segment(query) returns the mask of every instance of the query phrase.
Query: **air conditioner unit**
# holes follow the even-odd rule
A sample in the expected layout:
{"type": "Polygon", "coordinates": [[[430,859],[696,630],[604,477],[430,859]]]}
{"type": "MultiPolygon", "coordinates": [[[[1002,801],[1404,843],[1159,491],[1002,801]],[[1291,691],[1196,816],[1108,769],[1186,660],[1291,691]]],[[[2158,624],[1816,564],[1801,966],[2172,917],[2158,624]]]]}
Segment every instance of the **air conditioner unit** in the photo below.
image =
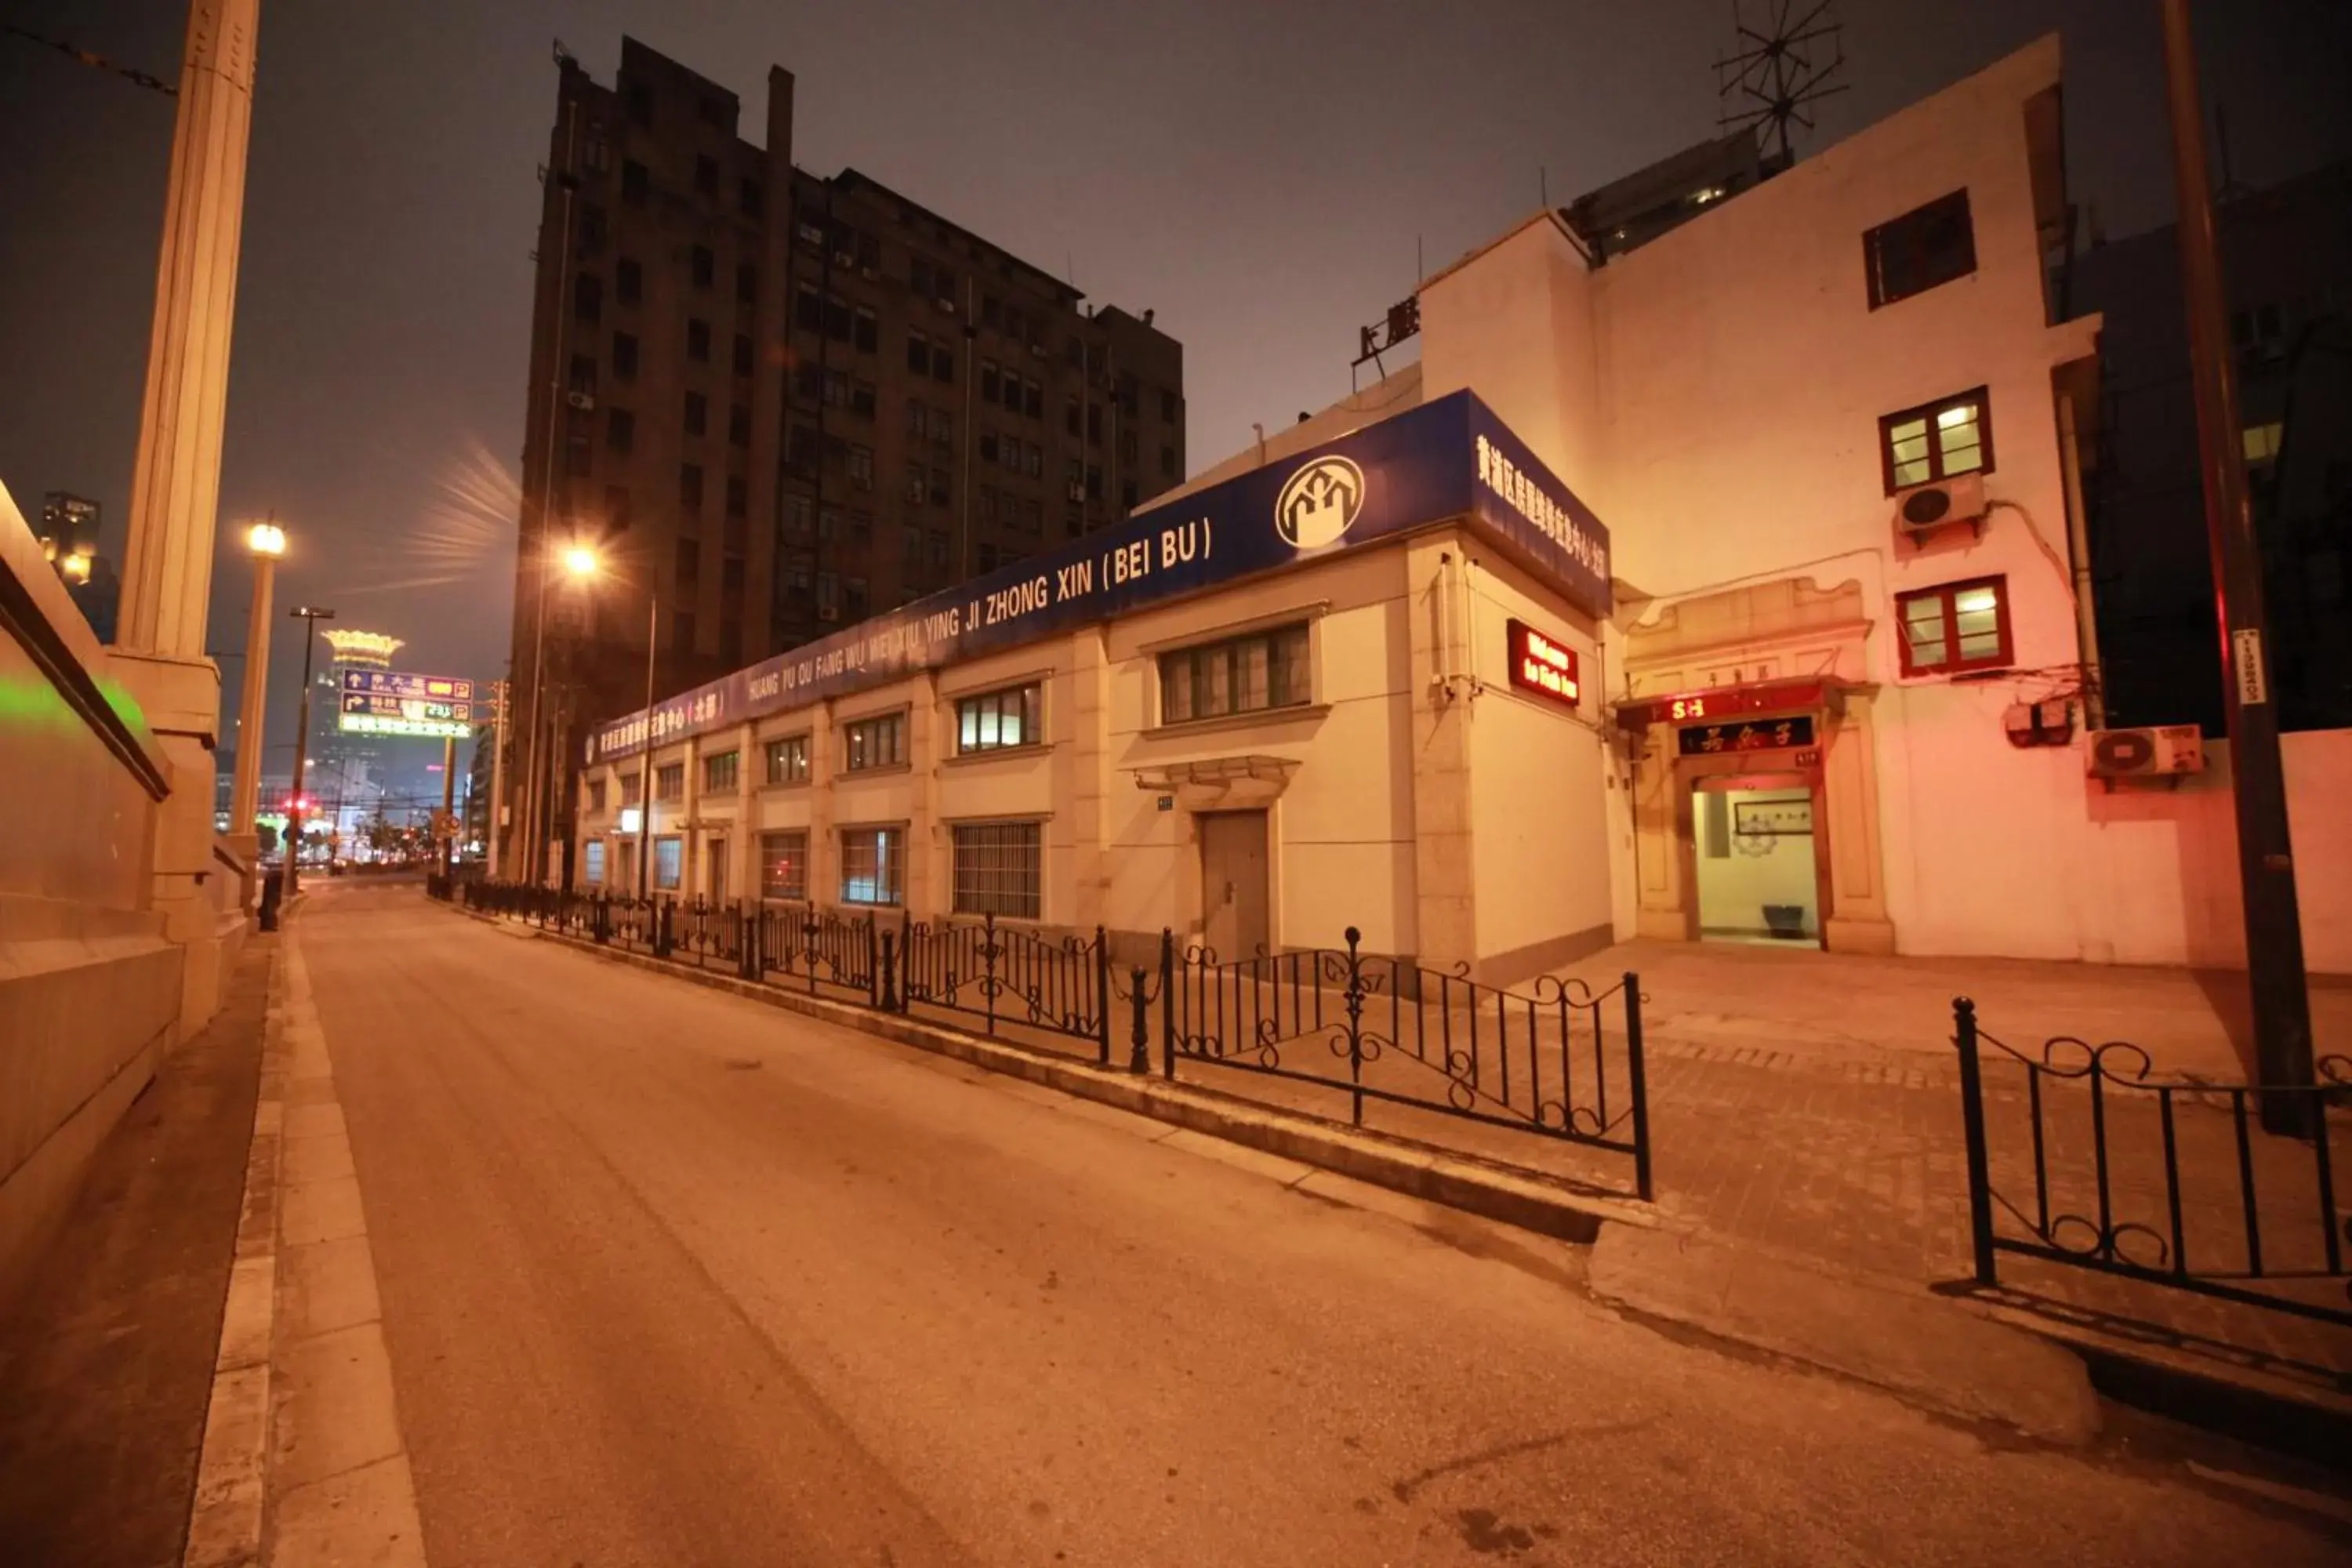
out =
{"type": "Polygon", "coordinates": [[[589,410],[594,407],[594,400],[593,395],[583,391],[574,390],[568,394],[567,402],[571,407],[580,410],[589,410]]]}
{"type": "Polygon", "coordinates": [[[1066,487],[1067,499],[1074,502],[1083,501],[1085,498],[1085,488],[1082,481],[1072,481],[1066,487]]]}
{"type": "Polygon", "coordinates": [[[836,251],[834,255],[834,261],[836,266],[845,268],[856,266],[856,256],[852,253],[836,251]]]}
{"type": "Polygon", "coordinates": [[[1032,343],[1028,346],[1033,356],[1041,360],[1047,357],[1047,351],[1043,343],[1032,343]]]}
{"type": "Polygon", "coordinates": [[[940,297],[935,301],[939,309],[949,313],[954,313],[957,308],[954,300],[950,297],[940,297]]]}
{"type": "Polygon", "coordinates": [[[2204,761],[2200,731],[2195,724],[2093,731],[2087,766],[2090,775],[2105,779],[2144,777],[2173,777],[2203,772],[2204,761]]]}
{"type": "Polygon", "coordinates": [[[1909,488],[1897,492],[1896,531],[1914,538],[1947,526],[1980,521],[1987,507],[1981,474],[1969,473],[1909,488]]]}
{"type": "Polygon", "coordinates": [[[878,281],[879,274],[877,268],[869,266],[860,268],[861,277],[869,281],[878,281]]]}

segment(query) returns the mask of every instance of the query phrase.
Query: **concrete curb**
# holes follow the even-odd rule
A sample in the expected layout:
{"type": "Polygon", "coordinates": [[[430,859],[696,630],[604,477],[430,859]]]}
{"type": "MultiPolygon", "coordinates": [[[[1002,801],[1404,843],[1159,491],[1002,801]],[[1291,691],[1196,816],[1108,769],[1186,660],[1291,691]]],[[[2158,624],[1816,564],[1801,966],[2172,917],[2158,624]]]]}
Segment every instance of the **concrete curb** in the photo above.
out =
{"type": "Polygon", "coordinates": [[[798,994],[480,913],[453,903],[446,908],[499,931],[743,996],[1433,1202],[1593,1248],[1592,1296],[1634,1318],[1675,1327],[1864,1383],[1967,1423],[1991,1423],[2044,1442],[2084,1443],[2099,1427],[2094,1392],[2130,1406],[2352,1471],[2352,1405],[2269,1379],[2223,1377],[2135,1343],[1900,1279],[1842,1275],[1747,1244],[1733,1246],[1675,1231],[1644,1205],[1573,1190],[1528,1173],[1402,1140],[1272,1111],[1210,1090],[1120,1072],[925,1021],[798,994]],[[1864,1318],[1953,1342],[1918,1352],[1868,1332],[1864,1318]],[[1733,1299],[1732,1277],[1754,1285],[1763,1302],[1779,1294],[1822,1307],[1815,1315],[1733,1299]],[[1696,1249],[1704,1261],[1682,1280],[1659,1265],[1669,1254],[1689,1259],[1696,1249]],[[1974,1370],[1994,1364],[2018,1383],[2006,1388],[1974,1370]]]}
{"type": "Polygon", "coordinates": [[[259,1563],[264,1521],[271,1405],[270,1359],[277,1300],[277,1259],[284,1105],[283,1068],[287,950],[282,926],[268,981],[262,1067],[240,1215],[183,1560],[185,1568],[223,1568],[259,1563]]]}

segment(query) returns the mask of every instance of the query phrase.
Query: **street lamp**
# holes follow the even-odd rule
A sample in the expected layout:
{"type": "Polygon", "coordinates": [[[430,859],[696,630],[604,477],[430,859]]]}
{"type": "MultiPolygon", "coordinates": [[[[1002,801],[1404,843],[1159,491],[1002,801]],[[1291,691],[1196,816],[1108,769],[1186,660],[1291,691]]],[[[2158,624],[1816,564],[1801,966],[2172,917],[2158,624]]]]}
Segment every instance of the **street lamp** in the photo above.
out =
{"type": "Polygon", "coordinates": [[[541,758],[541,735],[550,726],[544,700],[547,603],[550,588],[550,564],[560,564],[565,580],[578,584],[595,575],[601,567],[596,552],[585,541],[576,540],[557,556],[551,548],[543,547],[536,615],[530,711],[530,733],[527,750],[528,773],[524,789],[525,879],[538,884],[546,879],[542,860],[547,826],[553,817],[550,758],[541,758]]]}
{"type": "Polygon", "coordinates": [[[255,581],[244,673],[229,831],[239,836],[254,832],[257,808],[258,774],[262,758],[268,659],[275,567],[285,548],[285,533],[273,521],[264,521],[248,529],[246,543],[255,562],[255,581]]]}
{"type": "Polygon", "coordinates": [[[295,749],[292,797],[289,810],[289,842],[282,886],[284,900],[290,900],[297,891],[303,816],[308,802],[305,798],[308,738],[311,695],[312,661],[317,621],[334,619],[334,610],[305,605],[291,610],[289,617],[306,620],[302,684],[295,749]]]}

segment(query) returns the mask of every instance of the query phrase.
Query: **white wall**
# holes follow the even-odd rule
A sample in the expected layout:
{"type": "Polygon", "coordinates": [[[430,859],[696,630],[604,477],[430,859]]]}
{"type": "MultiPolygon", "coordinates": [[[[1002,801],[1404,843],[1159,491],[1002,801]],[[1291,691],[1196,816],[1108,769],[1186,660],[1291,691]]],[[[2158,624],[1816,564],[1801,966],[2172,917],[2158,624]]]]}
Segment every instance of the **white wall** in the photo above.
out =
{"type": "MultiPolygon", "coordinates": [[[[1762,909],[1766,904],[1797,905],[1805,910],[1803,929],[1808,936],[1819,933],[1818,881],[1814,838],[1809,834],[1739,837],[1737,829],[1740,806],[1810,802],[1809,791],[1732,790],[1719,792],[1729,854],[1718,858],[1708,854],[1708,831],[1701,816],[1696,868],[1702,929],[1760,933],[1769,930],[1762,909]]],[[[1700,814],[1709,807],[1703,797],[1693,804],[1700,814]]]]}

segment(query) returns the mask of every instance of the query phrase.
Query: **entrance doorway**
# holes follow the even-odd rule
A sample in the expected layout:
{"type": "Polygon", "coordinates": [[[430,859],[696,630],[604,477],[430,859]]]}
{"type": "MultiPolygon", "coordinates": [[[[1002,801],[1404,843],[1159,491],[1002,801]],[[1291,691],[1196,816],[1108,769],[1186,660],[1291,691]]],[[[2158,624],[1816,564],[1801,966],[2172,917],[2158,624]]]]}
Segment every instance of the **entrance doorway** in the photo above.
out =
{"type": "Polygon", "coordinates": [[[1693,780],[1692,816],[1697,937],[1705,940],[1822,946],[1822,874],[1815,820],[1816,796],[1809,780],[1800,773],[1715,775],[1693,780]]]}
{"type": "Polygon", "coordinates": [[[1270,947],[1267,815],[1264,810],[1204,814],[1198,817],[1202,858],[1205,945],[1225,961],[1252,956],[1270,947]]]}

